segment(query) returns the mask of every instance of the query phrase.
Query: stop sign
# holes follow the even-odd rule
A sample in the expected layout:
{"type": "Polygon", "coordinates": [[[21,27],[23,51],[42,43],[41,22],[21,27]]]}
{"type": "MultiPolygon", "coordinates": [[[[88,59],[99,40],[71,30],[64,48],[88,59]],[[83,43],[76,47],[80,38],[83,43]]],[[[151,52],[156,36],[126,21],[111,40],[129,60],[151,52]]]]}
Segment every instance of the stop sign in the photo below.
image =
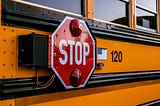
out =
{"type": "Polygon", "coordinates": [[[96,46],[94,37],[91,34],[86,24],[83,20],[79,20],[71,17],[66,17],[59,26],[56,30],[51,36],[51,47],[49,51],[51,56],[50,63],[52,69],[58,77],[66,89],[84,87],[88,80],[94,70],[95,66],[95,48],[96,46]]]}

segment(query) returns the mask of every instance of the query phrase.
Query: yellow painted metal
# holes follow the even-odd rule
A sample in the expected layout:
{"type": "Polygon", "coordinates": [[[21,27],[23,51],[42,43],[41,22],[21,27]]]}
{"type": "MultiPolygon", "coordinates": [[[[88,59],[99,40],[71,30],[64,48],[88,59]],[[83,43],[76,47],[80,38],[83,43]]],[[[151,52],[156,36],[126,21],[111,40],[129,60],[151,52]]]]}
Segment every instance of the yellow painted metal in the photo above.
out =
{"type": "Polygon", "coordinates": [[[93,19],[94,17],[94,0],[86,0],[86,17],[89,19],[93,19]]]}
{"type": "Polygon", "coordinates": [[[15,99],[11,99],[7,100],[4,100],[0,101],[0,106],[15,106],[15,99]]]}
{"type": "Polygon", "coordinates": [[[16,106],[61,106],[89,106],[87,105],[94,106],[135,106],[139,104],[140,104],[160,98],[160,89],[159,91],[160,85],[160,80],[153,80],[151,81],[147,81],[134,83],[117,85],[100,87],[83,89],[78,90],[74,90],[63,92],[61,92],[50,94],[41,95],[28,97],[22,98],[17,98],[16,101],[16,106]]]}
{"type": "Polygon", "coordinates": [[[15,78],[16,73],[17,69],[17,43],[16,32],[15,28],[1,27],[0,28],[0,36],[1,34],[0,41],[0,46],[1,50],[0,55],[0,78],[15,78]]]}
{"type": "MultiPolygon", "coordinates": [[[[100,48],[106,48],[107,50],[107,60],[99,60],[96,62],[101,62],[105,65],[103,70],[96,70],[95,73],[102,73],[119,72],[123,72],[140,71],[155,70],[159,70],[160,68],[160,60],[155,58],[160,57],[160,47],[151,46],[147,45],[132,43],[117,41],[102,39],[97,38],[97,47],[100,48]],[[111,52],[113,51],[121,51],[123,56],[122,58],[122,62],[112,62],[112,57],[111,52]]],[[[22,67],[18,67],[18,36],[21,35],[29,34],[33,32],[39,34],[48,35],[52,33],[40,31],[27,29],[17,28],[10,27],[0,26],[0,35],[1,33],[0,42],[0,46],[1,50],[0,55],[1,60],[0,61],[0,78],[19,78],[34,77],[36,74],[36,70],[34,69],[22,67]]],[[[47,75],[51,73],[49,72],[52,72],[47,69],[43,70],[40,71],[41,75],[47,75]]]]}
{"type": "Polygon", "coordinates": [[[158,59],[160,56],[160,47],[146,45],[140,44],[132,43],[117,41],[109,40],[105,39],[101,39],[97,38],[97,47],[100,48],[106,48],[107,50],[107,60],[99,60],[96,62],[104,63],[104,69],[102,70],[96,70],[95,74],[96,73],[102,73],[119,72],[127,72],[140,71],[159,70],[160,68],[160,59],[158,59]],[[114,51],[121,51],[122,53],[122,62],[112,62],[112,56],[111,52],[114,51]]]}
{"type": "MultiPolygon", "coordinates": [[[[1,50],[0,55],[0,79],[11,78],[19,78],[32,77],[36,75],[35,70],[30,68],[18,67],[18,37],[19,35],[23,35],[33,33],[48,35],[51,33],[45,32],[34,30],[26,29],[10,27],[0,26],[0,36],[1,34],[0,41],[0,46],[1,50]]],[[[49,74],[51,72],[47,70],[40,70],[40,74],[43,75],[49,74]]]]}
{"type": "Polygon", "coordinates": [[[130,26],[129,24],[130,28],[135,29],[136,29],[136,12],[135,14],[136,7],[136,3],[135,5],[136,0],[130,0],[129,10],[130,8],[129,12],[130,16],[129,14],[129,22],[130,26]]]}

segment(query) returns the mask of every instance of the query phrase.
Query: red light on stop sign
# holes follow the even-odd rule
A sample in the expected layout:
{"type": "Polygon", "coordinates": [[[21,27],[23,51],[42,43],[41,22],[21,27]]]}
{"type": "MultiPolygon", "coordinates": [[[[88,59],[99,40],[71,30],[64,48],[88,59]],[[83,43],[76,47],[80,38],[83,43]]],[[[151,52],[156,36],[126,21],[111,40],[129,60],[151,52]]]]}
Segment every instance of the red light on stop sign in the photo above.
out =
{"type": "Polygon", "coordinates": [[[74,69],[71,74],[70,77],[70,82],[72,86],[76,87],[80,85],[82,80],[82,74],[80,70],[78,69],[74,69]]]}
{"type": "Polygon", "coordinates": [[[82,31],[81,24],[78,19],[73,19],[70,23],[70,30],[72,34],[72,35],[76,37],[81,35],[82,31]]]}

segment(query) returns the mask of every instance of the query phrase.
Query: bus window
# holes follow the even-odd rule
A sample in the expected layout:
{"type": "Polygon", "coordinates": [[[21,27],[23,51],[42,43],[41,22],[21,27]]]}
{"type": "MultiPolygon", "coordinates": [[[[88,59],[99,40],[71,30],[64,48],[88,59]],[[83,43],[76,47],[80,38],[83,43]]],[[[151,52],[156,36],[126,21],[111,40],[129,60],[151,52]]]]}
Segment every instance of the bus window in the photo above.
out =
{"type": "Polygon", "coordinates": [[[129,2],[126,0],[94,0],[94,17],[97,19],[108,21],[124,25],[127,25],[128,27],[129,21],[128,15],[129,11],[128,13],[129,7],[129,2]]]}
{"type": "Polygon", "coordinates": [[[145,7],[155,12],[157,11],[157,5],[156,7],[157,3],[157,0],[137,0],[136,2],[137,4],[145,7]]]}
{"type": "Polygon", "coordinates": [[[32,3],[35,3],[36,4],[45,6],[57,9],[62,10],[73,13],[82,15],[83,11],[82,13],[82,3],[83,5],[82,0],[22,0],[25,1],[32,3]]]}
{"type": "Polygon", "coordinates": [[[157,27],[157,0],[136,0],[136,14],[137,28],[138,28],[151,31],[156,31],[157,27]]]}

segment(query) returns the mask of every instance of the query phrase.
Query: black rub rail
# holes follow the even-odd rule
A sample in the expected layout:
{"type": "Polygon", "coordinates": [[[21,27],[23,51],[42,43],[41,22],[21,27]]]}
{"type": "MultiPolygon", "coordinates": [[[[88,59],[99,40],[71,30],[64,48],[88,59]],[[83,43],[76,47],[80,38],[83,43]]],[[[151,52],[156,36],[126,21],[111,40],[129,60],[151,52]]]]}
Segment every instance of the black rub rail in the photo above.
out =
{"type": "MultiPolygon", "coordinates": [[[[4,99],[8,98],[19,97],[28,95],[32,95],[36,94],[52,92],[58,92],[65,91],[65,89],[61,83],[60,82],[58,78],[55,78],[54,82],[52,83],[50,87],[43,89],[45,88],[41,88],[37,87],[36,82],[36,78],[24,78],[20,79],[0,79],[0,99],[4,99]]],[[[114,73],[100,74],[96,74],[92,75],[87,84],[85,88],[104,86],[119,84],[129,83],[134,82],[144,81],[149,80],[160,79],[160,71],[145,71],[143,72],[133,72],[125,73],[127,72],[121,73],[114,73]]],[[[39,79],[41,83],[45,83],[46,82],[48,77],[43,77],[39,79]]]]}
{"type": "Polygon", "coordinates": [[[160,106],[160,99],[152,101],[142,104],[138,105],[139,106],[160,106]]]}

